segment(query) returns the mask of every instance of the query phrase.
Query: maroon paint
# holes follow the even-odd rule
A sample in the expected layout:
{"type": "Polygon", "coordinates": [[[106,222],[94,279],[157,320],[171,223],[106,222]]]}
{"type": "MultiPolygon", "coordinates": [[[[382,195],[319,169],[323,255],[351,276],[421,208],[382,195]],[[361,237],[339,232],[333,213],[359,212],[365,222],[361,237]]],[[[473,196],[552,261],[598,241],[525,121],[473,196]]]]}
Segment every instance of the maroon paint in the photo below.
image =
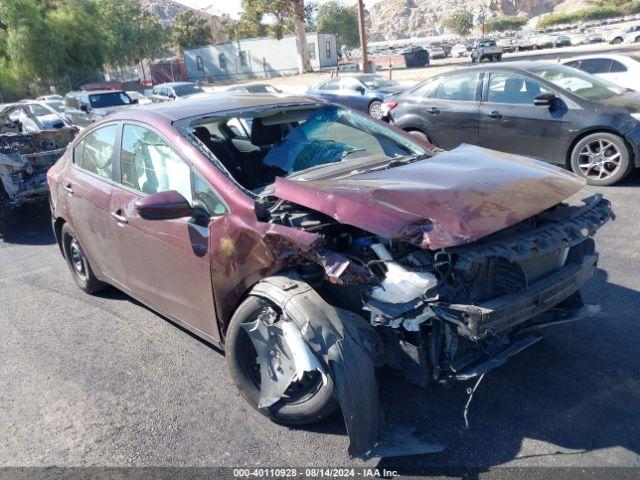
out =
{"type": "Polygon", "coordinates": [[[342,179],[299,181],[276,178],[275,196],[324,213],[342,222],[386,238],[409,241],[423,248],[435,249],[468,243],[507,227],[549,208],[581,189],[584,184],[577,176],[548,164],[469,145],[465,145],[418,162],[386,170],[352,175],[342,179]]]}
{"type": "MultiPolygon", "coordinates": [[[[207,229],[189,218],[155,221],[142,219],[133,204],[145,195],[108,181],[99,179],[72,167],[71,148],[49,172],[54,217],[72,225],[99,278],[109,281],[160,312],[171,317],[214,343],[221,344],[225,327],[237,305],[257,281],[317,254],[313,249],[323,242],[319,235],[261,221],[256,218],[254,201],[174,128],[173,121],[228,109],[282,103],[280,98],[224,95],[195,101],[168,102],[147,108],[135,108],[111,115],[104,123],[116,121],[133,121],[150,125],[216,190],[228,207],[228,213],[212,219],[207,229]],[[71,182],[75,196],[70,196],[63,187],[71,182]],[[119,221],[111,213],[126,219],[126,223],[119,221]]],[[[578,190],[583,185],[574,176],[550,166],[472,147],[464,147],[421,162],[376,173],[356,175],[346,180],[318,181],[302,183],[278,179],[276,186],[279,196],[329,214],[338,220],[387,237],[402,238],[433,248],[461,243],[478,238],[548,208],[578,190]]],[[[340,259],[325,258],[329,265],[337,264],[336,276],[355,273],[342,268],[340,259]]],[[[312,103],[305,99],[289,97],[288,103],[312,103]]]]}

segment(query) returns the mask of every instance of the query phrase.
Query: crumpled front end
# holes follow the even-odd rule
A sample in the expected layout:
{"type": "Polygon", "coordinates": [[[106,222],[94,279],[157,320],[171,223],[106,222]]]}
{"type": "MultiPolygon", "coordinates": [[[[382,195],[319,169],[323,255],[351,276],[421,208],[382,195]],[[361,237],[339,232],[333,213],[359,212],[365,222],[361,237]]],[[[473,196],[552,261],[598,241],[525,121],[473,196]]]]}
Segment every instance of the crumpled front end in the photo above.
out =
{"type": "Polygon", "coordinates": [[[285,376],[263,377],[261,401],[268,406],[296,376],[295,371],[318,370],[332,378],[350,438],[350,454],[361,457],[406,455],[433,452],[444,448],[435,441],[416,434],[412,427],[386,424],[379,402],[375,367],[385,364],[402,372],[411,381],[422,386],[441,385],[481,378],[489,371],[503,364],[512,356],[538,342],[542,328],[591,316],[599,310],[596,305],[584,305],[579,290],[595,273],[598,259],[593,234],[614,216],[609,202],[597,194],[577,206],[560,204],[471,243],[436,249],[423,249],[410,242],[393,240],[347,225],[342,225],[321,214],[282,201],[271,213],[281,223],[307,228],[323,238],[322,245],[308,251],[284,277],[271,277],[259,283],[250,294],[269,299],[284,314],[280,317],[272,316],[266,325],[246,325],[260,358],[261,368],[269,368],[270,332],[282,331],[284,322],[292,322],[285,329],[295,328],[296,340],[289,343],[286,335],[275,335],[284,340],[285,376]]]}

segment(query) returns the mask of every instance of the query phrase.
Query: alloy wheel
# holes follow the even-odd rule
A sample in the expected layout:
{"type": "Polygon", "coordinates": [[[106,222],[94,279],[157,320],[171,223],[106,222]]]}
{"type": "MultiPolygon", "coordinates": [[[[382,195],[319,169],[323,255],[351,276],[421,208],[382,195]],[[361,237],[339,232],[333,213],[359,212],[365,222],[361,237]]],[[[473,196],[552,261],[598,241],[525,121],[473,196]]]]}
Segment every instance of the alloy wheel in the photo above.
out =
{"type": "Polygon", "coordinates": [[[369,114],[374,118],[379,120],[382,119],[382,112],[381,105],[379,102],[375,102],[370,105],[369,112],[369,114]]]}
{"type": "Polygon", "coordinates": [[[621,165],[621,153],[616,145],[605,139],[594,139],[585,145],[580,152],[578,158],[578,167],[583,175],[588,179],[603,180],[608,178],[617,173],[621,165]]]}

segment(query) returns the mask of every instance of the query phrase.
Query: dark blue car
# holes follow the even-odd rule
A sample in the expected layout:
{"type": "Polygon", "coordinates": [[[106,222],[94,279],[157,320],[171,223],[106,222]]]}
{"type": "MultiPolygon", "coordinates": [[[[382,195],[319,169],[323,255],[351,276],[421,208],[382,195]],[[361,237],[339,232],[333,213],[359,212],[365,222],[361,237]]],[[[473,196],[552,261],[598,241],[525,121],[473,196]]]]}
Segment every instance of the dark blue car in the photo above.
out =
{"type": "Polygon", "coordinates": [[[399,93],[406,88],[396,82],[380,75],[370,74],[358,74],[331,78],[312,87],[307,91],[308,95],[344,105],[353,109],[369,113],[373,118],[382,119],[381,107],[384,97],[393,93],[399,93]]]}

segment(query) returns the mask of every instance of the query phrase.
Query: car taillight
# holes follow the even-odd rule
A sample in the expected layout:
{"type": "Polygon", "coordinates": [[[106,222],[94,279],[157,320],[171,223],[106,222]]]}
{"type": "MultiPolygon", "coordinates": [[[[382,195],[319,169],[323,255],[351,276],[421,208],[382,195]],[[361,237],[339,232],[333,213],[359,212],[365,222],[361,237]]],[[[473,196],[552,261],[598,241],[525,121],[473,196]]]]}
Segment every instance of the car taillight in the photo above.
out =
{"type": "Polygon", "coordinates": [[[383,117],[387,116],[391,110],[392,110],[398,106],[398,102],[384,102],[381,106],[381,110],[383,117]]]}

